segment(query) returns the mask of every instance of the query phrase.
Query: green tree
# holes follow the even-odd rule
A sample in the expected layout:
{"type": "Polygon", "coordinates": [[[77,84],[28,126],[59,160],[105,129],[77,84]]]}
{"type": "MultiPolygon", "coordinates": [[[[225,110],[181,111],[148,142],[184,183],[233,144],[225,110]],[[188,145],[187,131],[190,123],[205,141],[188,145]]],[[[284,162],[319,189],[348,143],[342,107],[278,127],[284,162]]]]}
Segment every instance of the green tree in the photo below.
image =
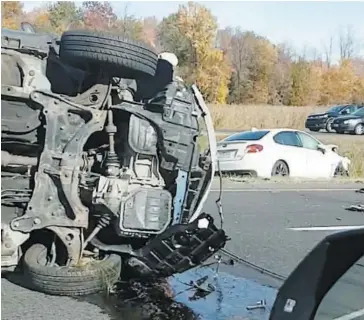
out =
{"type": "Polygon", "coordinates": [[[230,32],[230,38],[227,52],[230,63],[232,67],[232,74],[230,80],[230,86],[229,101],[232,103],[255,103],[266,104],[271,100],[272,92],[272,76],[274,73],[274,68],[277,61],[277,49],[266,39],[257,35],[253,32],[243,32],[238,28],[230,32]]]}
{"type": "Polygon", "coordinates": [[[74,2],[64,1],[58,1],[54,3],[51,3],[48,8],[48,15],[50,24],[56,34],[60,34],[66,30],[68,30],[70,26],[79,26],[81,22],[82,18],[82,14],[81,10],[77,8],[74,2]]]}
{"type": "Polygon", "coordinates": [[[157,38],[160,45],[163,50],[167,51],[172,52],[177,55],[179,60],[179,64],[181,68],[188,66],[190,63],[190,53],[192,49],[191,44],[188,38],[182,33],[178,24],[178,13],[173,13],[167,17],[163,18],[157,29],[157,38]]]}

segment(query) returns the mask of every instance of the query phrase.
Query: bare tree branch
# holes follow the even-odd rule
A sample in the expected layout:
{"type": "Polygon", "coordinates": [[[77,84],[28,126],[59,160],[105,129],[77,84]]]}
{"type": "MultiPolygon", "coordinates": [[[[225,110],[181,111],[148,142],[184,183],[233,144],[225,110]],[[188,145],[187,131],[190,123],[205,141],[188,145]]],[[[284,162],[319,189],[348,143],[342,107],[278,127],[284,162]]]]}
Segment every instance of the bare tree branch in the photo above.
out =
{"type": "Polygon", "coordinates": [[[339,40],[340,58],[343,59],[348,59],[352,58],[355,54],[355,41],[354,32],[352,26],[347,25],[346,28],[342,28],[339,33],[339,40]]]}
{"type": "Polygon", "coordinates": [[[327,44],[326,42],[324,45],[324,54],[325,62],[327,67],[330,68],[332,64],[333,46],[334,39],[333,36],[330,36],[330,37],[327,44]]]}

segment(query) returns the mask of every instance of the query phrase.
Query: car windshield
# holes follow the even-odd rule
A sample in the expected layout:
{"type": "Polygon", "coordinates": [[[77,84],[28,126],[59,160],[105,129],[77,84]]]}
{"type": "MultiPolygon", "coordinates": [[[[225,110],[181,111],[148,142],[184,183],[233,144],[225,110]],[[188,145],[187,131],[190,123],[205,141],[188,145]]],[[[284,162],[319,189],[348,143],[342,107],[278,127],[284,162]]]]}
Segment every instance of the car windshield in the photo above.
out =
{"type": "Polygon", "coordinates": [[[233,141],[239,141],[243,140],[256,141],[262,139],[265,135],[269,133],[269,131],[267,130],[260,130],[256,131],[246,131],[234,134],[224,139],[223,141],[228,141],[226,142],[233,141]]]}
{"type": "Polygon", "coordinates": [[[334,106],[330,108],[329,108],[328,112],[338,112],[342,110],[345,106],[334,106]]]}
{"type": "Polygon", "coordinates": [[[364,107],[354,112],[353,115],[358,116],[364,116],[364,107]]]}

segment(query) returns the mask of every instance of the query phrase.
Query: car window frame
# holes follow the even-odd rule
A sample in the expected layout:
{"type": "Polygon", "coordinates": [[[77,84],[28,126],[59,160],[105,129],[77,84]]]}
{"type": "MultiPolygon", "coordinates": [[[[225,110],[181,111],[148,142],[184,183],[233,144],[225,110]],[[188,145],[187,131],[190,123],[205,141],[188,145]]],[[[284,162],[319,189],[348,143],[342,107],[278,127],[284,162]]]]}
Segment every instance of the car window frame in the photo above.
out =
{"type": "Polygon", "coordinates": [[[224,142],[233,142],[248,141],[252,141],[252,142],[256,141],[260,141],[266,137],[271,131],[270,130],[259,130],[257,131],[248,130],[240,132],[231,135],[223,139],[224,142]],[[240,135],[244,133],[256,133],[264,131],[263,132],[265,133],[258,139],[242,139],[232,140],[228,140],[229,138],[233,138],[234,136],[238,137],[240,135]]]}
{"type": "Polygon", "coordinates": [[[300,136],[300,134],[305,135],[311,138],[317,142],[317,146],[322,145],[322,143],[317,139],[311,135],[305,132],[300,131],[296,131],[296,133],[301,143],[303,149],[307,150],[320,151],[317,149],[313,149],[305,147],[304,146],[303,142],[300,136]]]}
{"type": "Polygon", "coordinates": [[[273,135],[272,140],[273,140],[275,144],[282,146],[288,147],[303,148],[302,143],[302,142],[297,134],[297,132],[295,131],[283,130],[285,131],[281,131],[273,135]],[[283,133],[291,133],[297,136],[298,141],[301,145],[298,146],[294,145],[288,145],[282,144],[278,142],[275,140],[276,136],[283,133]]]}
{"type": "MultiPolygon", "coordinates": [[[[359,106],[358,105],[357,110],[352,114],[356,116],[356,114],[355,113],[360,111],[364,111],[364,106],[359,106]]],[[[359,115],[360,117],[364,117],[364,113],[363,115],[359,115]]]]}
{"type": "Polygon", "coordinates": [[[343,111],[348,110],[349,110],[349,113],[343,114],[346,115],[350,115],[354,113],[354,112],[358,110],[356,105],[348,105],[340,111],[341,115],[343,111]],[[350,108],[355,108],[355,111],[350,112],[350,108]]]}
{"type": "Polygon", "coordinates": [[[343,108],[339,111],[340,116],[341,115],[346,115],[348,114],[343,112],[346,110],[347,110],[348,106],[347,106],[343,108]]]}
{"type": "Polygon", "coordinates": [[[342,106],[344,105],[339,106],[341,105],[335,105],[337,106],[333,106],[328,109],[327,112],[335,113],[339,113],[343,111],[347,106],[347,105],[342,106]],[[334,110],[331,109],[336,109],[334,110]]]}

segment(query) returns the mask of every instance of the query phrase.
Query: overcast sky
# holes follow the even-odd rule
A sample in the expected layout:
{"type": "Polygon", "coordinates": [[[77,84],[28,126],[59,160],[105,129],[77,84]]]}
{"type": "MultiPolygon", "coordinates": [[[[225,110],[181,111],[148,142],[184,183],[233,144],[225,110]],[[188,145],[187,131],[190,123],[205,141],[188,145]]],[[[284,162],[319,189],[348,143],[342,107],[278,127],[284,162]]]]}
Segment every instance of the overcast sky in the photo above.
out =
{"type": "MultiPolygon", "coordinates": [[[[364,2],[356,2],[344,1],[340,2],[316,1],[299,2],[269,1],[265,2],[251,1],[198,1],[209,8],[217,18],[220,29],[228,26],[235,27],[240,27],[244,30],[252,30],[276,43],[287,42],[300,52],[303,52],[304,48],[308,48],[308,53],[313,46],[321,51],[324,43],[328,41],[330,35],[337,35],[340,28],[350,26],[355,32],[360,53],[364,56],[364,2]]],[[[181,1],[112,1],[115,12],[121,16],[127,3],[128,13],[140,17],[144,17],[153,15],[160,19],[176,11],[179,5],[187,2],[181,1]]],[[[26,11],[45,3],[40,1],[26,1],[23,5],[26,11]]],[[[338,47],[336,42],[336,54],[338,54],[338,47]]]]}

